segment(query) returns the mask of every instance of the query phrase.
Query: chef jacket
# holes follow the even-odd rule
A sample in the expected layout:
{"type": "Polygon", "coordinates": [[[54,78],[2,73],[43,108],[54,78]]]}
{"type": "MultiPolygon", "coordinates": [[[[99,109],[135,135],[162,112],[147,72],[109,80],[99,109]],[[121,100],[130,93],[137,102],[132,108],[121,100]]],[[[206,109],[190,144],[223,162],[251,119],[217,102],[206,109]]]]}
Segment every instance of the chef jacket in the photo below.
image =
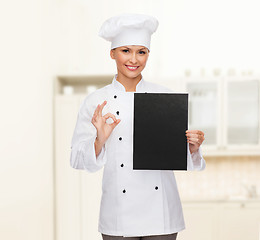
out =
{"type": "MultiPolygon", "coordinates": [[[[70,164],[72,168],[85,170],[88,172],[96,172],[104,167],[102,182],[102,193],[99,216],[98,231],[103,234],[126,237],[168,234],[178,232],[185,229],[184,217],[174,174],[173,170],[133,170],[133,120],[134,92],[126,92],[124,87],[120,82],[116,80],[117,74],[115,74],[112,83],[93,92],[86,96],[80,107],[71,143],[71,149],[70,164]],[[102,116],[109,112],[122,120],[114,129],[102,148],[98,156],[96,158],[94,143],[97,135],[97,131],[91,121],[94,112],[98,104],[102,104],[106,99],[107,103],[102,110],[102,116]]],[[[200,148],[196,153],[191,154],[187,142],[187,170],[203,170],[205,167],[205,162],[200,148]]],[[[171,90],[158,84],[146,81],[142,78],[136,86],[136,93],[153,92],[174,92],[171,90]]],[[[113,121],[110,117],[106,123],[112,123],[113,121]]]]}

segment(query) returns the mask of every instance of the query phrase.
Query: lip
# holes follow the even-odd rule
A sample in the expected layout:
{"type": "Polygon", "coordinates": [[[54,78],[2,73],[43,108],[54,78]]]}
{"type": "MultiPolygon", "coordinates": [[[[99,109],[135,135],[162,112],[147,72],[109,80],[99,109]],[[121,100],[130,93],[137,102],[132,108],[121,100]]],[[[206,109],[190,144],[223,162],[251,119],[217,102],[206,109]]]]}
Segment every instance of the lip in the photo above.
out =
{"type": "Polygon", "coordinates": [[[126,66],[128,70],[133,71],[135,71],[140,67],[138,66],[124,65],[126,66]],[[127,67],[137,67],[135,69],[131,69],[127,67]]]}

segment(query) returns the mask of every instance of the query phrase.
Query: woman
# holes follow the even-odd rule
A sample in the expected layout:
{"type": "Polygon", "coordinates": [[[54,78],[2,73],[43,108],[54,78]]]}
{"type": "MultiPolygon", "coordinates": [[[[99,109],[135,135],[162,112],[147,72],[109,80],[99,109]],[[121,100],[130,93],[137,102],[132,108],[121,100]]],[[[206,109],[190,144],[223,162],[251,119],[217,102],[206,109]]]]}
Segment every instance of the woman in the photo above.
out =
{"type": "MultiPolygon", "coordinates": [[[[134,92],[172,92],[171,90],[158,84],[145,81],[141,74],[147,62],[150,50],[150,39],[152,34],[158,28],[158,21],[153,17],[140,14],[124,14],[110,18],[104,22],[98,35],[111,42],[110,57],[116,61],[117,71],[111,84],[97,90],[87,96],[80,107],[71,145],[71,156],[70,163],[73,168],[84,169],[89,172],[95,172],[104,167],[102,186],[102,196],[100,210],[98,231],[102,234],[103,240],[118,240],[123,239],[142,240],[173,240],[177,238],[177,233],[185,228],[181,204],[173,170],[133,170],[133,154],[132,150],[133,138],[133,106],[134,92]]],[[[188,150],[187,161],[188,170],[203,170],[205,166],[205,161],[202,156],[200,146],[204,140],[204,132],[197,130],[186,130],[188,150]]]]}

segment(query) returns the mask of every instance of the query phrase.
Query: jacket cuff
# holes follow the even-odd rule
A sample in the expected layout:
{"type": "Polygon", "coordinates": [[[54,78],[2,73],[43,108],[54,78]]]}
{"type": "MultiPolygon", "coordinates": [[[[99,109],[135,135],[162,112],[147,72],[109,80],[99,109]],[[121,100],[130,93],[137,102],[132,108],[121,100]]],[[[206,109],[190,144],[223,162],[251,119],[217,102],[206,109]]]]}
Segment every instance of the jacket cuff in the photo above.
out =
{"type": "Polygon", "coordinates": [[[191,153],[189,148],[189,144],[188,143],[187,166],[187,170],[197,170],[199,171],[204,170],[205,166],[205,161],[202,155],[202,151],[200,146],[197,152],[191,153]]]}
{"type": "Polygon", "coordinates": [[[101,169],[105,164],[107,160],[106,151],[107,153],[105,143],[102,147],[101,151],[97,157],[96,156],[94,142],[95,142],[96,136],[91,136],[93,137],[90,137],[86,140],[80,142],[75,146],[72,148],[71,157],[71,165],[73,168],[86,170],[88,172],[95,172],[101,169]]]}
{"type": "Polygon", "coordinates": [[[96,136],[93,136],[90,141],[85,142],[84,147],[84,161],[85,169],[90,172],[95,172],[102,168],[105,164],[107,160],[106,154],[106,150],[105,143],[102,147],[101,151],[98,156],[96,156],[94,143],[95,143],[96,136]]]}
{"type": "MultiPolygon", "coordinates": [[[[105,143],[102,147],[101,151],[97,157],[96,158],[96,164],[99,166],[104,166],[106,162],[107,158],[106,160],[106,147],[105,143]]],[[[94,154],[95,152],[95,147],[94,149],[94,154]]]]}

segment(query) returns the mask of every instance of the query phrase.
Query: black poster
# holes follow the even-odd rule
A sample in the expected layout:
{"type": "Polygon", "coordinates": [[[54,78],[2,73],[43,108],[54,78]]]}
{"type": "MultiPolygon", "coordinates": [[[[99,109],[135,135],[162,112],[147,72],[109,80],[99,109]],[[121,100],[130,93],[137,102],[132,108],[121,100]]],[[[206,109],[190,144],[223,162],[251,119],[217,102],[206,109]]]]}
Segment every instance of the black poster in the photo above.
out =
{"type": "Polygon", "coordinates": [[[188,93],[134,93],[134,104],[133,149],[133,169],[136,170],[187,170],[187,144],[186,131],[188,128],[188,93]]]}

